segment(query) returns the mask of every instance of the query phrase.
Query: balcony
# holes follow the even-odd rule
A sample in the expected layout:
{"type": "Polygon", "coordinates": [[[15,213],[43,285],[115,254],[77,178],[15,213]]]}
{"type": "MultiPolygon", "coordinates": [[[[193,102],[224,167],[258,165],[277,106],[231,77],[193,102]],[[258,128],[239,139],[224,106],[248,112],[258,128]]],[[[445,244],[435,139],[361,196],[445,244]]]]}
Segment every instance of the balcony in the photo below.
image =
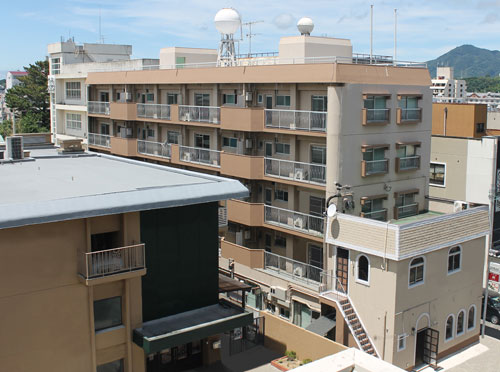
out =
{"type": "Polygon", "coordinates": [[[420,169],[420,156],[412,156],[408,157],[396,158],[396,172],[407,171],[415,170],[420,169]]]}
{"type": "Polygon", "coordinates": [[[82,253],[79,257],[78,266],[78,273],[83,280],[89,285],[91,281],[102,282],[104,278],[112,276],[120,275],[119,279],[123,279],[122,275],[129,277],[145,274],[145,244],[134,245],[95,252],[82,253]]]}
{"type": "Polygon", "coordinates": [[[166,159],[171,159],[171,145],[166,143],[155,142],[151,141],[139,140],[137,142],[137,151],[139,154],[152,156],[154,157],[158,157],[166,159]]]}
{"type": "Polygon", "coordinates": [[[389,123],[390,119],[390,109],[365,109],[365,107],[362,111],[362,124],[364,125],[377,124],[385,124],[389,123]]]}
{"type": "Polygon", "coordinates": [[[286,110],[265,109],[265,126],[268,128],[273,128],[291,130],[318,132],[326,132],[326,112],[308,111],[286,110]]]}
{"type": "Polygon", "coordinates": [[[422,109],[420,108],[398,108],[397,111],[397,118],[396,120],[397,124],[409,124],[421,122],[422,109]]]}
{"type": "Polygon", "coordinates": [[[324,185],[326,184],[326,165],[306,163],[270,158],[264,158],[265,164],[265,169],[264,171],[266,176],[281,178],[304,183],[324,185]]]}
{"type": "Polygon", "coordinates": [[[94,114],[105,115],[109,116],[110,114],[110,106],[109,102],[89,101],[87,106],[88,114],[94,114]]]}
{"type": "Polygon", "coordinates": [[[315,266],[311,265],[282,256],[269,252],[264,252],[264,270],[274,272],[279,275],[288,278],[300,281],[306,284],[320,285],[321,284],[323,269],[315,266]]]}
{"type": "Polygon", "coordinates": [[[110,118],[117,120],[132,121],[137,119],[137,104],[130,102],[110,102],[110,118]]]}
{"type": "Polygon", "coordinates": [[[228,152],[221,152],[221,174],[236,177],[248,179],[262,179],[264,174],[264,158],[256,156],[248,156],[230,153],[228,152]]]}
{"type": "Polygon", "coordinates": [[[171,109],[170,105],[164,104],[149,104],[137,103],[137,117],[140,118],[158,119],[165,120],[171,120],[171,109]]]}
{"type": "Polygon", "coordinates": [[[117,155],[127,157],[137,157],[137,149],[138,147],[136,138],[111,137],[110,139],[111,149],[111,153],[117,155]]]}
{"type": "Polygon", "coordinates": [[[262,226],[264,219],[264,205],[260,203],[249,203],[244,201],[232,199],[227,201],[227,208],[228,218],[230,221],[248,226],[262,226]]]}
{"type": "Polygon", "coordinates": [[[367,218],[380,221],[387,221],[387,209],[381,209],[383,210],[368,212],[362,212],[360,213],[360,217],[367,218]]]}
{"type": "Polygon", "coordinates": [[[394,219],[398,219],[407,217],[417,215],[419,210],[419,205],[418,203],[415,203],[406,205],[400,206],[398,206],[394,207],[394,219]]]}
{"type": "Polygon", "coordinates": [[[220,124],[220,107],[206,106],[197,106],[179,105],[178,108],[179,112],[178,113],[180,121],[189,122],[194,122],[214,124],[220,124]]]}
{"type": "Polygon", "coordinates": [[[322,217],[310,215],[294,211],[265,205],[264,222],[268,224],[275,225],[291,230],[311,235],[319,236],[323,236],[324,228],[324,218],[322,217]]]}
{"type": "Polygon", "coordinates": [[[216,150],[212,150],[203,148],[199,148],[183,146],[179,146],[179,159],[181,162],[185,162],[198,164],[206,166],[220,168],[220,156],[221,152],[216,150]]]}
{"type": "Polygon", "coordinates": [[[88,145],[91,146],[96,146],[100,147],[109,148],[111,147],[111,136],[107,135],[100,134],[94,133],[88,133],[88,145]]]}
{"type": "Polygon", "coordinates": [[[361,166],[361,172],[362,177],[363,177],[380,174],[384,174],[388,172],[389,163],[389,159],[383,159],[381,160],[377,160],[369,161],[363,160],[361,166]]]}
{"type": "Polygon", "coordinates": [[[224,106],[220,108],[221,114],[221,129],[228,130],[237,131],[258,132],[262,132],[264,129],[264,109],[260,107],[254,107],[248,108],[224,106]]]}

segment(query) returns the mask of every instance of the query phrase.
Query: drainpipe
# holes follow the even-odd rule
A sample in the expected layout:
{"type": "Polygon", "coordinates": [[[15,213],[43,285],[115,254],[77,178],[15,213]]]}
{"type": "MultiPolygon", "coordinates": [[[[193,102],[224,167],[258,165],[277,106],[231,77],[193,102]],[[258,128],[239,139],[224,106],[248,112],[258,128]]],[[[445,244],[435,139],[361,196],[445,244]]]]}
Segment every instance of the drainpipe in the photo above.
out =
{"type": "Polygon", "coordinates": [[[446,106],[444,109],[444,136],[446,136],[446,132],[447,120],[447,116],[448,110],[446,106]]]}

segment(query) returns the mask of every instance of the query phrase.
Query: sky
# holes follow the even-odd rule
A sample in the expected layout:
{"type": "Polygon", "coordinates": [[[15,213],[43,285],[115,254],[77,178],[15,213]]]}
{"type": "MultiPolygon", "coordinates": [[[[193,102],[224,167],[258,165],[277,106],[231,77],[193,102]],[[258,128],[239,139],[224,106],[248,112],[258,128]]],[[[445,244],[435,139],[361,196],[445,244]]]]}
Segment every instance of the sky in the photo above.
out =
{"type": "MultiPolygon", "coordinates": [[[[16,1],[8,0],[2,6],[0,68],[0,78],[4,78],[6,71],[20,69],[37,60],[44,59],[47,54],[47,44],[74,37],[76,43],[100,42],[99,29],[105,43],[133,45],[133,58],[159,58],[159,50],[164,47],[175,46],[217,48],[219,37],[212,20],[218,10],[225,7],[234,7],[241,14],[243,22],[262,21],[252,26],[252,52],[278,51],[279,37],[299,34],[295,24],[303,16],[311,17],[316,25],[311,35],[345,38],[351,39],[354,53],[370,53],[370,4],[374,5],[373,54],[394,55],[394,8],[398,13],[397,59],[404,61],[425,61],[433,59],[457,46],[468,44],[495,50],[500,49],[500,0],[421,0],[417,1],[371,0],[254,0],[250,1],[222,0],[59,0],[30,0],[16,1]]],[[[247,53],[249,48],[248,27],[243,27],[244,40],[240,42],[240,53],[247,53]]]]}

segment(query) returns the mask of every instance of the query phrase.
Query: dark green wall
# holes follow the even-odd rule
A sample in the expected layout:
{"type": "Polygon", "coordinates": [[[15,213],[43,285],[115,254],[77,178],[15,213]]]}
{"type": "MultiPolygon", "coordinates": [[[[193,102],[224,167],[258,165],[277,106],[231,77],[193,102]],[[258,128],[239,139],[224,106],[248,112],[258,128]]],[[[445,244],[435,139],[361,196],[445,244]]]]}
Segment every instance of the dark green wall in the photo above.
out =
{"type": "Polygon", "coordinates": [[[147,211],[141,212],[141,240],[145,244],[147,273],[142,279],[143,322],[217,303],[218,299],[218,203],[208,203],[182,207],[147,211]]]}

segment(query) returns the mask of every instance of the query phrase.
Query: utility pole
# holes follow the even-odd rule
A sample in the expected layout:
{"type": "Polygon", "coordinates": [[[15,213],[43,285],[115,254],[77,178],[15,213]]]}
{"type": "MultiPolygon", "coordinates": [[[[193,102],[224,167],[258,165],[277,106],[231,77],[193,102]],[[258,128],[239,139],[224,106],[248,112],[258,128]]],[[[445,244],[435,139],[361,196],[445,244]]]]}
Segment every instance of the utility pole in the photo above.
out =
{"type": "Polygon", "coordinates": [[[252,25],[259,23],[263,23],[265,21],[260,20],[258,21],[251,21],[244,23],[243,22],[243,26],[248,26],[249,28],[249,32],[244,36],[247,36],[249,40],[249,46],[248,57],[250,57],[251,53],[251,41],[253,36],[260,35],[257,33],[252,33],[252,25]]]}

